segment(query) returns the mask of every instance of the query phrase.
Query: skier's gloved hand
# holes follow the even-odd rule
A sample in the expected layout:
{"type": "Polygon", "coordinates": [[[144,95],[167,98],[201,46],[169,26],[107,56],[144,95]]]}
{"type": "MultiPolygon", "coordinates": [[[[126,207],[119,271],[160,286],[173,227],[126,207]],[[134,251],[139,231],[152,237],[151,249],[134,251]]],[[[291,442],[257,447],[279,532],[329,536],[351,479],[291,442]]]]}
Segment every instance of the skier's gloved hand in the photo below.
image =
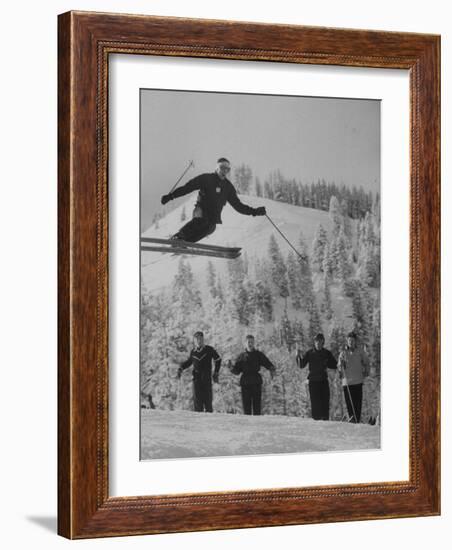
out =
{"type": "Polygon", "coordinates": [[[213,376],[213,382],[215,383],[219,383],[219,377],[218,373],[214,373],[213,376]]]}
{"type": "Polygon", "coordinates": [[[265,207],[257,207],[259,208],[255,208],[254,211],[253,215],[256,216],[262,216],[266,215],[266,211],[265,207]]]}
{"type": "Polygon", "coordinates": [[[161,204],[164,205],[168,202],[174,198],[172,196],[170,192],[170,194],[163,195],[161,198],[161,204]]]}

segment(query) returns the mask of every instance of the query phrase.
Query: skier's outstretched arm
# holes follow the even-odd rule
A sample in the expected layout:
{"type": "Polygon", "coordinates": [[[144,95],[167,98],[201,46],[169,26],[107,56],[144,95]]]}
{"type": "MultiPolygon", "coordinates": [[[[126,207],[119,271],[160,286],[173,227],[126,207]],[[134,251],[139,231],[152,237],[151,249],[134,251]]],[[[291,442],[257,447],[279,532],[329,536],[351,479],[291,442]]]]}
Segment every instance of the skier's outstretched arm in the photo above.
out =
{"type": "Polygon", "coordinates": [[[265,215],[266,213],[265,207],[254,208],[241,202],[234,188],[232,188],[228,196],[228,201],[231,206],[237,211],[242,214],[256,216],[265,215]]]}
{"type": "Polygon", "coordinates": [[[201,176],[197,176],[190,180],[184,185],[175,189],[175,190],[168,194],[162,196],[161,201],[162,204],[165,204],[171,200],[188,194],[192,192],[200,189],[202,178],[201,176]]]}

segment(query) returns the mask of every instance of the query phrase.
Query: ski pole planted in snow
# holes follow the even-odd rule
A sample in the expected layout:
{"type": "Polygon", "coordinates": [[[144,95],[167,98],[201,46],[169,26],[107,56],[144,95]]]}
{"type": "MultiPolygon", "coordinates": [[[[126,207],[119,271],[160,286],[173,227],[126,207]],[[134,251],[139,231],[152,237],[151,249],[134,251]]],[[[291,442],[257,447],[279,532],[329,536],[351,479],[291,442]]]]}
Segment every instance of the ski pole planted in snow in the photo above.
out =
{"type": "Polygon", "coordinates": [[[292,244],[288,239],[277,226],[269,216],[270,215],[266,214],[266,217],[277,231],[289,245],[295,252],[299,257],[299,258],[303,260],[307,257],[306,256],[300,253],[292,244]]]}
{"type": "MultiPolygon", "coordinates": [[[[345,370],[347,366],[347,364],[345,360],[342,355],[342,359],[341,363],[343,363],[343,380],[342,380],[347,392],[350,402],[354,418],[356,423],[358,423],[358,419],[355,410],[353,401],[348,383],[347,378],[345,374],[345,370]]],[[[341,354],[343,353],[342,351],[341,354]]]]}

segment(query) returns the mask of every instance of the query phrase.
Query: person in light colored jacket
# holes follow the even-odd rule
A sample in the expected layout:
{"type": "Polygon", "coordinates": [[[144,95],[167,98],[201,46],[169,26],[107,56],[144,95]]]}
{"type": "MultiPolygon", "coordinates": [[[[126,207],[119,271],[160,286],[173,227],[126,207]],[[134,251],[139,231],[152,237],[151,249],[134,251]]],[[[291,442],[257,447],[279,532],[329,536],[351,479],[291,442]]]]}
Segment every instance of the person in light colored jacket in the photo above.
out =
{"type": "Polygon", "coordinates": [[[357,337],[354,332],[350,332],[347,336],[347,343],[344,349],[340,353],[338,361],[338,369],[341,376],[345,400],[350,421],[354,423],[359,423],[361,418],[363,387],[364,378],[369,375],[369,359],[365,350],[357,347],[357,337]]]}

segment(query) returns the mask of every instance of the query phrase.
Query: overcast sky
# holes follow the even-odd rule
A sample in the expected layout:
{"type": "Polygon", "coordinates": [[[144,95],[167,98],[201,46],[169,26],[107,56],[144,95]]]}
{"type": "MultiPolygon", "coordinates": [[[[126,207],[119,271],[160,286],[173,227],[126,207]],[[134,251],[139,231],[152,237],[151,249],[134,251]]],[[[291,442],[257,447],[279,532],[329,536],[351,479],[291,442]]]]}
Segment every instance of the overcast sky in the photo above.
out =
{"type": "Polygon", "coordinates": [[[167,193],[192,159],[195,163],[180,184],[200,173],[214,171],[216,160],[223,155],[231,161],[232,167],[244,163],[249,165],[262,182],[272,170],[280,169],[283,175],[307,183],[321,178],[350,186],[361,185],[367,190],[378,191],[380,184],[380,102],[376,100],[320,98],[158,90],[141,90],[141,201],[142,231],[149,226],[155,213],[160,207],[160,195],[167,193]]]}

